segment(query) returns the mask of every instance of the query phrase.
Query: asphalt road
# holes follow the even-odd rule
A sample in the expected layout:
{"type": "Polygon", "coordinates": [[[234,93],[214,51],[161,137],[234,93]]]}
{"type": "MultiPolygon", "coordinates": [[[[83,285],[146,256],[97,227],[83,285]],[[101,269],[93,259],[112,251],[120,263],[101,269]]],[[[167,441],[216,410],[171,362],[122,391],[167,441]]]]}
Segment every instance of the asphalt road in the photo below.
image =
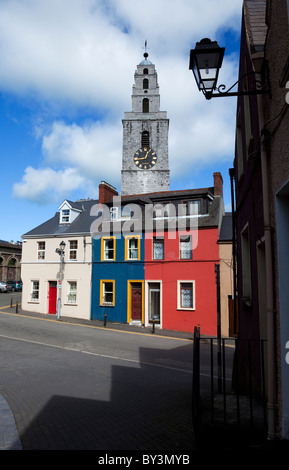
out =
{"type": "Polygon", "coordinates": [[[94,450],[183,451],[188,452],[194,449],[191,405],[192,395],[192,341],[182,339],[120,331],[61,321],[55,321],[18,315],[3,307],[10,304],[11,294],[0,294],[0,342],[1,366],[0,393],[7,401],[14,415],[24,450],[94,450]]]}

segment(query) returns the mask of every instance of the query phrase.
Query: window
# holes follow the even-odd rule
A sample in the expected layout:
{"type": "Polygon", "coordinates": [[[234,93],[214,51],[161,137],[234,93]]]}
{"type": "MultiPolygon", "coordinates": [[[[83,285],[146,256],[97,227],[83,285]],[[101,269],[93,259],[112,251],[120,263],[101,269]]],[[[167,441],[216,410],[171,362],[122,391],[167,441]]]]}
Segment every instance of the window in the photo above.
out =
{"type": "Polygon", "coordinates": [[[101,260],[104,261],[111,261],[115,260],[115,237],[110,237],[106,238],[102,238],[101,256],[101,260]]]}
{"type": "Polygon", "coordinates": [[[149,69],[145,68],[144,67],[143,74],[148,74],[148,70],[149,69]]]}
{"type": "Polygon", "coordinates": [[[31,287],[30,300],[33,301],[38,301],[39,299],[39,281],[34,280],[32,281],[31,282],[31,287]]]}
{"type": "Polygon", "coordinates": [[[63,209],[61,212],[61,223],[69,223],[70,219],[70,210],[68,209],[63,209]]]}
{"type": "Polygon", "coordinates": [[[251,273],[250,250],[250,245],[249,228],[248,223],[241,233],[241,239],[242,261],[242,283],[243,291],[242,300],[247,306],[251,306],[251,273]]]}
{"type": "Polygon", "coordinates": [[[126,237],[125,240],[125,260],[139,260],[140,258],[140,239],[139,235],[138,237],[132,236],[134,237],[126,237]]]}
{"type": "Polygon", "coordinates": [[[153,217],[156,218],[167,218],[175,215],[175,206],[169,203],[158,203],[153,205],[153,217]]]}
{"type": "Polygon", "coordinates": [[[130,219],[131,215],[131,206],[128,204],[121,207],[118,207],[114,206],[110,208],[110,220],[112,221],[116,221],[122,219],[130,219]]]}
{"type": "Polygon", "coordinates": [[[143,104],[142,109],[143,113],[148,113],[149,111],[149,100],[148,98],[144,98],[143,100],[143,104]]]}
{"type": "Polygon", "coordinates": [[[142,132],[141,143],[141,147],[149,147],[149,133],[148,131],[144,131],[142,132]]]}
{"type": "Polygon", "coordinates": [[[149,87],[149,81],[146,77],[143,81],[143,89],[148,89],[149,87]]]}
{"type": "Polygon", "coordinates": [[[72,304],[76,303],[77,293],[77,282],[75,281],[68,281],[68,285],[67,302],[71,304],[72,304]]]}
{"type": "Polygon", "coordinates": [[[164,239],[158,238],[154,238],[153,241],[153,259],[157,260],[161,260],[164,259],[164,239]]]}
{"type": "Polygon", "coordinates": [[[110,210],[110,215],[111,221],[114,221],[118,219],[118,207],[111,207],[110,210]]]}
{"type": "Polygon", "coordinates": [[[69,242],[69,259],[72,260],[77,260],[78,240],[74,240],[69,242]]]}
{"type": "Polygon", "coordinates": [[[100,305],[114,306],[115,302],[115,281],[113,280],[101,280],[100,283],[100,305]]]}
{"type": "Polygon", "coordinates": [[[180,239],[180,259],[192,259],[192,240],[191,236],[181,236],[180,239]]]}
{"type": "Polygon", "coordinates": [[[195,308],[195,281],[178,281],[178,309],[188,310],[194,310],[195,308]]]}
{"type": "Polygon", "coordinates": [[[38,242],[37,255],[38,260],[44,260],[45,258],[45,242],[38,242]]]}
{"type": "Polygon", "coordinates": [[[188,201],[184,201],[183,203],[185,206],[185,215],[198,215],[201,211],[201,200],[192,200],[188,201]]]}

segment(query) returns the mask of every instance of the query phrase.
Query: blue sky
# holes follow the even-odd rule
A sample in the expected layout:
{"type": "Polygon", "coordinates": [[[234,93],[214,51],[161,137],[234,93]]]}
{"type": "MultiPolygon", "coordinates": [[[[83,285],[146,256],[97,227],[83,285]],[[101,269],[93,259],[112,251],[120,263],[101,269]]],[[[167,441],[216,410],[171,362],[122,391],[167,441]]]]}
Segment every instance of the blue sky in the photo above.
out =
{"type": "Polygon", "coordinates": [[[230,211],[230,183],[228,169],[233,166],[235,130],[236,98],[226,98],[207,101],[198,91],[189,67],[189,50],[205,36],[227,48],[219,82],[229,86],[237,80],[238,70],[242,0],[73,0],[0,0],[0,112],[1,200],[0,239],[17,241],[25,233],[53,216],[64,199],[98,198],[98,185],[103,179],[120,189],[122,150],[122,120],[126,111],[131,111],[131,95],[136,66],[143,58],[145,39],[148,43],[149,59],[156,65],[161,99],[161,110],[166,111],[170,121],[169,136],[169,153],[172,190],[213,186],[213,172],[221,171],[224,181],[224,197],[226,209],[230,211]]]}

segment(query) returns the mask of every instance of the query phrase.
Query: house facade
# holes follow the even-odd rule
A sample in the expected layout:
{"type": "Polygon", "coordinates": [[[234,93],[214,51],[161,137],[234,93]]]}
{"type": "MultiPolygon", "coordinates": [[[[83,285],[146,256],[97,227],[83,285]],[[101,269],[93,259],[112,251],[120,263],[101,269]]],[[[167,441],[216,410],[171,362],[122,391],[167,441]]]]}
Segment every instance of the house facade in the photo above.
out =
{"type": "MultiPolygon", "coordinates": [[[[288,351],[289,347],[288,298],[288,227],[289,213],[288,209],[289,179],[288,130],[289,120],[288,110],[289,66],[289,6],[287,1],[259,0],[250,1],[244,0],[243,5],[243,12],[240,61],[240,77],[251,72],[245,80],[241,80],[239,90],[249,89],[254,81],[253,71],[258,72],[257,77],[261,78],[267,93],[256,95],[239,96],[237,106],[235,169],[237,254],[238,282],[239,334],[241,339],[265,340],[267,351],[265,368],[268,423],[268,438],[272,441],[289,439],[289,368],[288,351]]],[[[254,372],[254,378],[263,375],[257,362],[254,372]]]]}
{"type": "Polygon", "coordinates": [[[23,237],[23,253],[21,267],[21,274],[23,283],[22,302],[22,308],[27,311],[56,315],[58,299],[60,299],[61,307],[61,316],[90,319],[91,266],[91,244],[90,225],[91,221],[90,210],[95,202],[90,200],[76,202],[66,201],[62,203],[54,217],[27,233],[23,237]],[[63,264],[60,257],[57,251],[61,242],[65,243],[63,264]]]}

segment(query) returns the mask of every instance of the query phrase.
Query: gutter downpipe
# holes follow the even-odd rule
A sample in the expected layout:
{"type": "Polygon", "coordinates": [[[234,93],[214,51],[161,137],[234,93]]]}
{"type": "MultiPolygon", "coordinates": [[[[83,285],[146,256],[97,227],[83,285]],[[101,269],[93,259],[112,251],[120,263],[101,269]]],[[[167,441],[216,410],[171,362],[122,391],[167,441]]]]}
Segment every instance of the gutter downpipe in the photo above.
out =
{"type": "Polygon", "coordinates": [[[273,273],[272,250],[272,241],[270,219],[269,192],[268,185],[268,172],[267,159],[266,142],[264,142],[264,107],[262,95],[257,95],[258,105],[259,123],[261,135],[261,157],[262,179],[263,204],[264,220],[265,251],[266,273],[266,278],[267,326],[268,354],[268,381],[267,383],[268,389],[267,408],[268,426],[267,436],[268,440],[272,440],[276,438],[276,418],[275,413],[276,409],[275,378],[275,332],[273,286],[273,273]]]}

